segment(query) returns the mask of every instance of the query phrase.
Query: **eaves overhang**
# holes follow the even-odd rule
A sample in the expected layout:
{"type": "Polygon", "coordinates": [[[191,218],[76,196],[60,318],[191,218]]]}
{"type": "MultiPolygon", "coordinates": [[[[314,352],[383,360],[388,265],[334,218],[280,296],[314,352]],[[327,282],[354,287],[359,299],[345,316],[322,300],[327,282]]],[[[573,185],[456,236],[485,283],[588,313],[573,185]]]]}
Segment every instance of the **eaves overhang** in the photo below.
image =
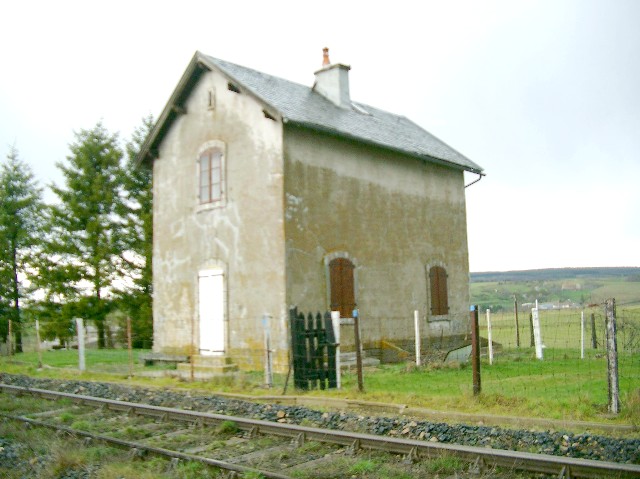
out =
{"type": "Polygon", "coordinates": [[[136,158],[136,166],[157,158],[160,144],[173,123],[179,116],[186,113],[186,102],[192,91],[200,79],[203,73],[215,70],[219,71],[238,87],[243,93],[247,93],[264,105],[270,115],[281,117],[281,113],[277,108],[243,85],[243,83],[228,72],[223,70],[210,60],[208,56],[197,51],[194,55],[151,131],[149,133],[136,158]]]}
{"type": "Polygon", "coordinates": [[[364,138],[360,136],[352,135],[342,131],[313,123],[301,121],[285,117],[282,120],[285,125],[290,125],[315,131],[339,138],[345,139],[375,147],[394,153],[398,153],[421,160],[428,163],[432,163],[461,171],[466,171],[480,175],[485,176],[483,168],[467,165],[463,165],[430,155],[406,149],[400,149],[392,147],[387,144],[364,138]]]}
{"type": "Polygon", "coordinates": [[[458,170],[484,175],[482,168],[408,119],[366,106],[360,106],[354,103],[354,111],[340,109],[331,105],[320,96],[307,87],[290,82],[196,52],[190,62],[159,117],[143,144],[136,160],[137,164],[152,161],[158,157],[161,143],[176,119],[186,112],[187,100],[203,74],[209,71],[216,71],[222,74],[242,93],[250,96],[263,105],[267,117],[290,125],[294,125],[405,155],[458,170]],[[382,125],[392,125],[382,130],[378,127],[382,125]],[[375,112],[363,116],[362,111],[375,112]]]}
{"type": "Polygon", "coordinates": [[[204,72],[209,69],[202,61],[200,52],[196,52],[190,62],[157,120],[154,126],[149,133],[138,154],[136,160],[136,165],[153,160],[158,157],[158,148],[163,138],[173,123],[178,117],[186,112],[186,100],[204,72]]]}

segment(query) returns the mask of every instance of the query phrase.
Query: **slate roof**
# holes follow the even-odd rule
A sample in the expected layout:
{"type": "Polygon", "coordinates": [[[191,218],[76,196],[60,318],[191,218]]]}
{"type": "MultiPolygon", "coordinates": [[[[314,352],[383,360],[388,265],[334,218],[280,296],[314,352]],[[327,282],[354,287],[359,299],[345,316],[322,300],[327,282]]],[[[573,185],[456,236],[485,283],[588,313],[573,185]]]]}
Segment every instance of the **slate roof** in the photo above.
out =
{"type": "Polygon", "coordinates": [[[219,59],[197,52],[166,107],[144,145],[139,158],[141,162],[159,142],[175,116],[176,107],[182,103],[199,77],[199,64],[208,69],[218,69],[230,78],[238,86],[247,90],[282,116],[284,123],[291,123],[379,146],[430,161],[481,174],[481,167],[405,117],[397,115],[363,104],[353,102],[353,109],[339,107],[309,87],[219,59]]]}

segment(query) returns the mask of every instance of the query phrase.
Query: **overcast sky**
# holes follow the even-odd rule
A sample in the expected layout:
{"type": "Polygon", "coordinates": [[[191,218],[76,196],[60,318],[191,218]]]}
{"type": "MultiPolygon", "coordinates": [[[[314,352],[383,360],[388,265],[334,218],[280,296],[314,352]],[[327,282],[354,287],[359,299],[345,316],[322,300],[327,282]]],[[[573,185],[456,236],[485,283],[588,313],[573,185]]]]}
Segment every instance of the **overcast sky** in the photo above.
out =
{"type": "Polygon", "coordinates": [[[321,2],[273,1],[40,1],[20,0],[0,4],[0,152],[3,158],[13,144],[44,185],[62,180],[54,163],[65,160],[74,131],[92,128],[98,122],[127,139],[149,112],[157,117],[196,50],[232,62],[311,86],[314,72],[321,66],[323,46],[329,47],[332,62],[349,63],[351,99],[406,116],[483,167],[487,176],[466,190],[471,271],[508,270],[554,267],[640,266],[640,6],[637,0],[563,1],[325,1],[321,2]]]}

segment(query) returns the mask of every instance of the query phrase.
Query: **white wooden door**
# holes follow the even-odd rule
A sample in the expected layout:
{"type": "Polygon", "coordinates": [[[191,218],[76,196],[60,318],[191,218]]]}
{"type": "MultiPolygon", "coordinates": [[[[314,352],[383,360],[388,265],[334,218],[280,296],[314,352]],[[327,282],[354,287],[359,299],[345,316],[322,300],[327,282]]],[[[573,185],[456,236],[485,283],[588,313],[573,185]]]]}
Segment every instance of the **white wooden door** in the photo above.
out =
{"type": "Polygon", "coordinates": [[[224,329],[224,278],[223,271],[218,269],[200,271],[199,276],[199,318],[200,354],[207,355],[223,354],[225,342],[224,329]]]}

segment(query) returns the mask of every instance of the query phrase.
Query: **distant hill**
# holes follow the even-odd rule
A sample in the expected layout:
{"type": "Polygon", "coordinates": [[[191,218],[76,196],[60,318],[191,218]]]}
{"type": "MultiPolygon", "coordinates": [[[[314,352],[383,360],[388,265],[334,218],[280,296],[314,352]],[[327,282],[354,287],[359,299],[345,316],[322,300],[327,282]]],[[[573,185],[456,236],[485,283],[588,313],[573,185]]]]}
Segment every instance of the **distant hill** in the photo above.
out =
{"type": "Polygon", "coordinates": [[[529,270],[498,272],[475,272],[470,273],[470,279],[472,283],[483,282],[501,282],[510,281],[514,282],[533,281],[547,281],[571,279],[607,279],[618,278],[622,280],[640,281],[640,267],[593,267],[589,268],[556,268],[529,270]]]}
{"type": "Polygon", "coordinates": [[[608,298],[615,298],[618,305],[640,305],[640,267],[596,267],[594,268],[562,268],[516,271],[471,273],[470,295],[472,303],[495,311],[512,309],[515,298],[520,305],[537,301],[552,304],[557,308],[575,307],[598,303],[608,298]]]}

